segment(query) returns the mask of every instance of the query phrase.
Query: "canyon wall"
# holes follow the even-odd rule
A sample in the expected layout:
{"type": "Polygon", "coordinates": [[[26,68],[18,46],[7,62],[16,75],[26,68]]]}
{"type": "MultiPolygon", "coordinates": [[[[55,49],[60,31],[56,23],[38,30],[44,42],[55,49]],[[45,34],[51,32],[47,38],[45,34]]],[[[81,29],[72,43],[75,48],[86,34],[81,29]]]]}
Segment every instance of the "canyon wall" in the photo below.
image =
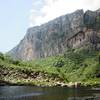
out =
{"type": "Polygon", "coordinates": [[[16,47],[12,49],[9,53],[14,59],[26,60],[30,60],[34,59],[43,58],[50,56],[51,56],[64,53],[64,52],[66,49],[67,48],[75,48],[83,46],[87,43],[87,45],[90,41],[93,44],[97,43],[96,44],[96,45],[99,49],[100,31],[100,8],[99,10],[92,12],[94,11],[89,11],[89,10],[84,13],[83,10],[78,10],[70,14],[67,14],[57,18],[47,23],[43,24],[40,26],[32,27],[27,30],[27,32],[25,36],[16,47]]]}

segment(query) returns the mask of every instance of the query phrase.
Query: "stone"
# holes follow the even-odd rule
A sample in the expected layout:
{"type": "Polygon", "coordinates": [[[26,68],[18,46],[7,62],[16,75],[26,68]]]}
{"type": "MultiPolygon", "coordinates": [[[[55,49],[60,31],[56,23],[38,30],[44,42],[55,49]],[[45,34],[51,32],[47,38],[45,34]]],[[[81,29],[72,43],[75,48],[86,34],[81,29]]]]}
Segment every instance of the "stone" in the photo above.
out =
{"type": "Polygon", "coordinates": [[[94,11],[87,11],[84,13],[82,9],[80,10],[78,10],[70,14],[67,14],[59,17],[53,20],[39,26],[32,27],[28,29],[26,34],[25,36],[20,42],[17,46],[10,51],[9,50],[8,54],[13,57],[12,58],[20,60],[31,60],[35,59],[44,58],[50,56],[52,56],[64,53],[67,47],[68,48],[74,48],[81,47],[91,41],[89,41],[89,37],[95,30],[95,33],[100,35],[100,28],[99,26],[98,30],[94,29],[95,28],[90,26],[94,26],[95,22],[95,20],[98,16],[98,19],[100,14],[99,10],[92,12],[94,11]]]}

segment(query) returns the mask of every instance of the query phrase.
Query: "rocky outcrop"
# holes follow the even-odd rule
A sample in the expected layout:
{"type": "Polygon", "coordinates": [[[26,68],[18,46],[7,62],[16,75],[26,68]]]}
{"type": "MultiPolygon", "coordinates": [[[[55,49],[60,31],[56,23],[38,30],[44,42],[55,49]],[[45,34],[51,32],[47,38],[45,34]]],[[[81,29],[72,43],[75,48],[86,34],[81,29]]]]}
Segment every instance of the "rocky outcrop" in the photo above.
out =
{"type": "Polygon", "coordinates": [[[49,56],[51,56],[63,53],[67,47],[71,47],[72,48],[82,46],[83,43],[88,40],[89,37],[88,37],[90,33],[96,33],[96,34],[100,33],[99,28],[100,30],[100,11],[98,10],[94,12],[92,11],[88,11],[84,13],[83,10],[78,10],[74,12],[73,13],[62,16],[55,19],[51,21],[40,26],[32,27],[28,29],[26,34],[23,40],[13,49],[8,53],[14,58],[17,59],[26,60],[30,60],[39,58],[43,58],[49,56]]]}
{"type": "Polygon", "coordinates": [[[78,48],[84,46],[89,46],[90,50],[91,48],[91,47],[95,49],[100,49],[100,9],[96,11],[95,12],[87,10],[89,11],[85,12],[83,20],[84,21],[84,25],[82,29],[77,33],[73,35],[67,40],[68,46],[68,47],[73,48],[78,48]]]}

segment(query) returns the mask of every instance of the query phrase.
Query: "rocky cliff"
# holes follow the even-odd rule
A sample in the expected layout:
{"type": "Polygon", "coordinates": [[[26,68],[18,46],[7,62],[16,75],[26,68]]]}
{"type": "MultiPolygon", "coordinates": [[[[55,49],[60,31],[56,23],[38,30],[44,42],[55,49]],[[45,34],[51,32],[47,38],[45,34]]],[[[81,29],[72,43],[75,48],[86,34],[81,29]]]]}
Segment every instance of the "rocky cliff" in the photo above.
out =
{"type": "Polygon", "coordinates": [[[98,39],[98,43],[96,40],[96,46],[98,45],[99,48],[99,44],[100,26],[100,8],[99,10],[92,12],[94,11],[86,11],[84,14],[83,10],[78,10],[70,14],[64,15],[53,20],[40,26],[32,27],[28,29],[26,34],[25,36],[18,45],[9,52],[9,53],[12,57],[16,59],[27,60],[35,59],[44,57],[51,56],[63,53],[67,47],[74,48],[78,47],[83,46],[84,42],[85,43],[91,42],[93,44],[95,41],[94,37],[95,37],[97,41],[97,37],[98,39]]]}

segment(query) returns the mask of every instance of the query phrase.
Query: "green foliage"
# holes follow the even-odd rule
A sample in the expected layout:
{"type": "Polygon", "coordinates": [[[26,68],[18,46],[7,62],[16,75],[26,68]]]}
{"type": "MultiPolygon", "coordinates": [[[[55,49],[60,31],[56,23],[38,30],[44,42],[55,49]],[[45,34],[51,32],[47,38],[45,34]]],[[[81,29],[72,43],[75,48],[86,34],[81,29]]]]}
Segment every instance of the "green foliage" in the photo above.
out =
{"type": "Polygon", "coordinates": [[[100,27],[100,16],[97,16],[96,19],[97,26],[98,24],[100,27]]]}
{"type": "Polygon", "coordinates": [[[79,81],[84,82],[89,82],[89,83],[93,82],[94,77],[96,79],[100,78],[100,65],[98,59],[100,52],[98,51],[92,51],[94,50],[89,51],[84,49],[68,49],[64,54],[56,56],[49,57],[42,59],[40,59],[32,61],[22,61],[14,60],[10,57],[1,53],[0,54],[0,68],[6,68],[12,70],[12,69],[19,72],[24,73],[28,75],[29,75],[33,72],[41,72],[48,75],[48,79],[49,77],[53,77],[53,80],[56,80],[56,77],[59,77],[60,79],[60,81],[67,82],[75,82],[79,81]],[[92,80],[91,82],[88,80],[92,80]]]}
{"type": "Polygon", "coordinates": [[[0,55],[0,59],[4,60],[4,56],[1,52],[0,55]]]}
{"type": "Polygon", "coordinates": [[[100,15],[96,17],[96,25],[95,26],[98,31],[100,28],[100,15]]]}
{"type": "Polygon", "coordinates": [[[65,64],[64,56],[60,55],[58,56],[56,56],[56,58],[53,64],[54,67],[63,67],[65,64]]]}

